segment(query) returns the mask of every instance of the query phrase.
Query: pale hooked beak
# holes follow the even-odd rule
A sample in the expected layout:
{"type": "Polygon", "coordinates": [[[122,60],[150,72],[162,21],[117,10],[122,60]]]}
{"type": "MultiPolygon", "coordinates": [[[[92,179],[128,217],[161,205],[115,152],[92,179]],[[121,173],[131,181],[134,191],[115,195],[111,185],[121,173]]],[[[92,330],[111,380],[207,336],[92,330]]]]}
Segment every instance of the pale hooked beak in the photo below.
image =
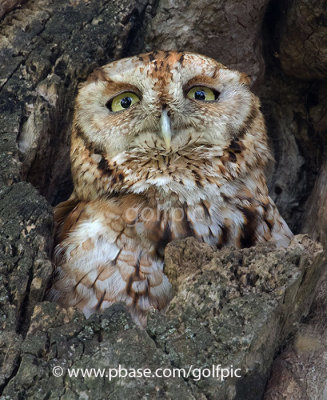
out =
{"type": "Polygon", "coordinates": [[[171,146],[171,139],[172,135],[171,128],[170,118],[168,115],[167,110],[164,109],[162,112],[160,120],[160,125],[161,135],[165,143],[167,151],[168,150],[170,150],[171,146]]]}

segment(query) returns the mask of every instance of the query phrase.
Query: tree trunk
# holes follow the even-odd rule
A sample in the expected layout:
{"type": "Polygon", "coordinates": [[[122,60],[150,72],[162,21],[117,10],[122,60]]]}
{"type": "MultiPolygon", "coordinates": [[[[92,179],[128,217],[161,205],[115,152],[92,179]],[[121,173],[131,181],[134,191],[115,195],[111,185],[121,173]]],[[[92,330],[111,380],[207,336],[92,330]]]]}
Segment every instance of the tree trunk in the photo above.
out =
{"type": "Polygon", "coordinates": [[[239,251],[228,249],[216,252],[189,239],[169,245],[166,252],[166,263],[177,293],[165,316],[160,314],[151,315],[147,331],[135,327],[121,305],[112,306],[104,315],[96,315],[87,321],[78,311],[66,310],[42,300],[52,274],[52,207],[69,196],[72,186],[69,165],[70,126],[77,87],[96,66],[144,51],[177,49],[204,53],[232,68],[241,70],[251,75],[253,89],[261,99],[274,158],[266,170],[270,192],[283,216],[295,233],[307,233],[327,247],[327,166],[326,162],[327,100],[327,19],[324,1],[214,0],[195,1],[169,0],[3,0],[0,6],[0,287],[0,321],[2,328],[0,335],[0,392],[4,399],[106,399],[134,398],[261,399],[271,370],[265,398],[319,399],[327,396],[324,386],[327,376],[324,353],[327,343],[325,332],[327,281],[322,279],[325,264],[321,248],[304,236],[297,237],[286,252],[263,246],[239,251]],[[215,379],[167,378],[118,380],[69,378],[67,367],[115,367],[120,364],[129,367],[202,368],[216,364],[240,366],[243,376],[219,382],[215,379]],[[319,281],[320,286],[308,317],[300,323],[301,318],[307,314],[319,281]],[[63,368],[63,375],[57,378],[52,371],[55,365],[63,368]],[[234,279],[222,266],[229,264],[234,268],[234,279]],[[273,270],[273,265],[279,265],[274,279],[266,273],[273,270]],[[286,349],[273,363],[273,357],[281,347],[286,349]]]}

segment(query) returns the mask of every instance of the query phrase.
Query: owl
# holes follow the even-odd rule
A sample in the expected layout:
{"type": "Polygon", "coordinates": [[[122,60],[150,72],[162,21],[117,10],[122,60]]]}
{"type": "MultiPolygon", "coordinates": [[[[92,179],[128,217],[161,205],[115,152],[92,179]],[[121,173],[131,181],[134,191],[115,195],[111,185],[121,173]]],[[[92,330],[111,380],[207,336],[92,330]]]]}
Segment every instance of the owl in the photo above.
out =
{"type": "Polygon", "coordinates": [[[249,247],[258,243],[272,241],[278,246],[286,247],[293,235],[268,194],[264,173],[264,168],[269,156],[265,125],[258,98],[249,90],[249,78],[244,74],[227,68],[213,59],[195,53],[158,51],[118,60],[95,70],[80,87],[76,101],[71,140],[71,166],[74,188],[70,198],[55,208],[56,243],[54,260],[56,271],[49,297],[65,307],[78,307],[87,317],[93,313],[104,310],[117,301],[125,303],[135,321],[143,327],[149,310],[164,310],[172,297],[171,285],[164,271],[164,248],[170,241],[190,236],[219,248],[223,246],[249,247]]]}

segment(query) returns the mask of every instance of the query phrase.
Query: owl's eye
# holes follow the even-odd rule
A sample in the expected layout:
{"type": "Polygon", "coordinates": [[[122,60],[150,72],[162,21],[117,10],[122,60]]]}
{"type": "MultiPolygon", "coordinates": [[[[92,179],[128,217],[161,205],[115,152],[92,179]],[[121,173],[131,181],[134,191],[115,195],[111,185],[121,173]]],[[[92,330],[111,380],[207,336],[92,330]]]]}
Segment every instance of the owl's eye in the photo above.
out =
{"type": "Polygon", "coordinates": [[[124,92],[115,97],[108,102],[107,105],[110,111],[115,112],[121,111],[129,108],[133,105],[140,101],[140,100],[139,96],[132,92],[124,92]]]}
{"type": "Polygon", "coordinates": [[[219,93],[216,91],[207,87],[201,86],[196,86],[194,87],[193,87],[188,91],[187,96],[188,98],[197,100],[202,101],[214,101],[218,99],[219,93]]]}

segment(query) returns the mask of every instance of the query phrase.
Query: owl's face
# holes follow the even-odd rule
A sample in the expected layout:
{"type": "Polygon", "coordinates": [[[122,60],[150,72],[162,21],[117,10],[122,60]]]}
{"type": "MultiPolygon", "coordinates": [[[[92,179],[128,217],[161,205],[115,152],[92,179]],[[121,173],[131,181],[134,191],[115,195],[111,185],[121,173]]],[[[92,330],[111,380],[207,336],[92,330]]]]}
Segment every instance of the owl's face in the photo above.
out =
{"type": "Polygon", "coordinates": [[[71,151],[72,168],[75,190],[79,198],[92,199],[112,193],[127,192],[142,193],[155,186],[169,195],[175,193],[184,198],[194,196],[194,201],[209,196],[217,190],[217,180],[230,181],[250,169],[261,168],[268,158],[265,128],[257,97],[248,89],[249,78],[244,74],[230,70],[214,60],[196,53],[154,52],[116,61],[95,70],[81,87],[76,102],[71,151]]]}
{"type": "Polygon", "coordinates": [[[82,86],[77,99],[76,119],[80,127],[94,145],[104,151],[111,159],[122,152],[138,148],[150,153],[160,151],[166,153],[176,152],[182,148],[207,144],[224,147],[231,137],[235,136],[251,111],[253,95],[247,87],[248,79],[245,74],[230,70],[214,60],[207,57],[190,53],[156,52],[119,60],[96,70],[82,86]]]}

